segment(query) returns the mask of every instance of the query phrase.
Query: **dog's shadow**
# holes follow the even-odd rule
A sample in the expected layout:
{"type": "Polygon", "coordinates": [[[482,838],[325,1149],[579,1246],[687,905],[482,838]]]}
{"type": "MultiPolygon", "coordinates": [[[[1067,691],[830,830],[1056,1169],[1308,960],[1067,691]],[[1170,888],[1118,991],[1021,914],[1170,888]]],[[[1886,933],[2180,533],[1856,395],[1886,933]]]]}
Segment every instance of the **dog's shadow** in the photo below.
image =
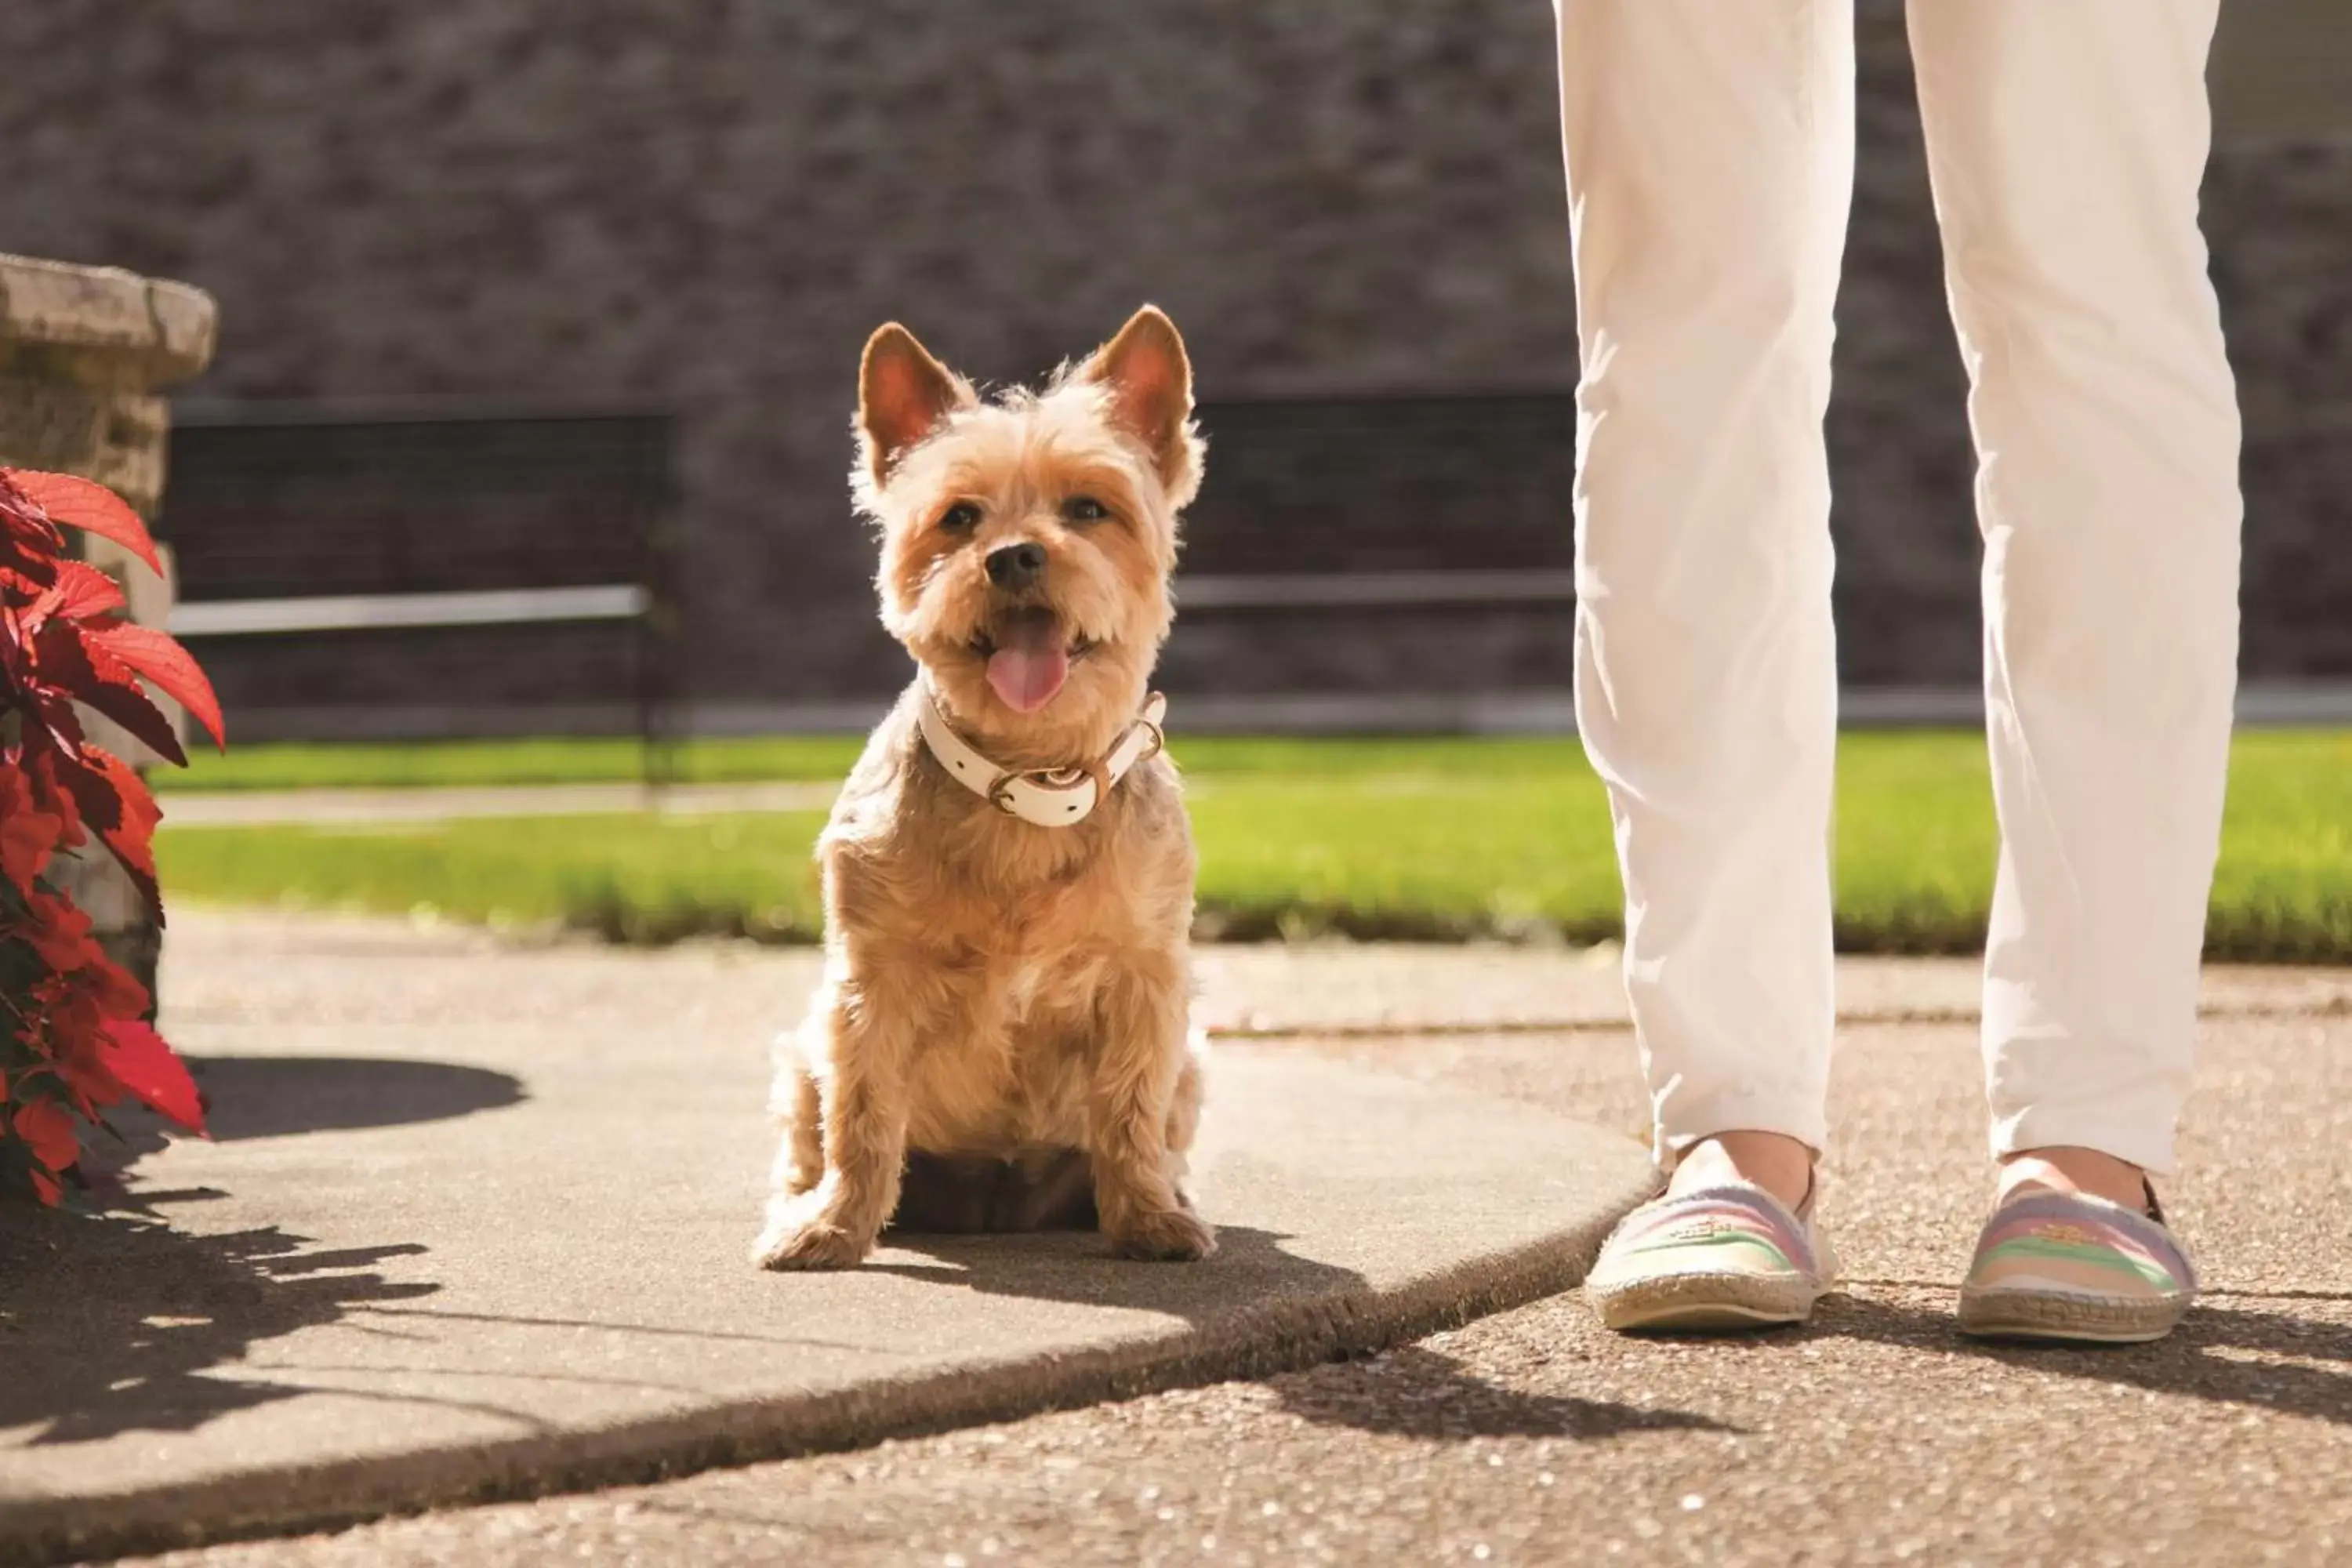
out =
{"type": "Polygon", "coordinates": [[[1212,1259],[1184,1265],[1118,1259],[1100,1235],[1072,1230],[991,1236],[887,1233],[886,1255],[864,1265],[865,1269],[987,1294],[1172,1316],[1190,1325],[1198,1347],[1132,1392],[1215,1379],[1262,1378],[1282,1408],[1314,1424],[1444,1441],[1508,1436],[1583,1440],[1667,1427],[1723,1429],[1704,1416],[1604,1401],[1523,1392],[1488,1380],[1430,1345],[1404,1343],[1449,1324],[1448,1310],[1381,1309],[1362,1273],[1288,1251],[1286,1235],[1225,1223],[1212,1259]],[[919,1253],[921,1261],[901,1261],[887,1253],[919,1253]]]}
{"type": "Polygon", "coordinates": [[[1238,1315],[1360,1298],[1370,1287],[1360,1272],[1300,1256],[1283,1247],[1286,1237],[1247,1226],[1220,1226],[1213,1258],[1195,1263],[1150,1263],[1119,1258],[1106,1237],[1091,1230],[1060,1229],[1027,1233],[975,1235],[891,1230],[883,1238],[887,1251],[919,1253],[924,1261],[901,1262],[886,1257],[865,1264],[864,1270],[1003,1296],[1178,1317],[1197,1329],[1238,1315]]]}

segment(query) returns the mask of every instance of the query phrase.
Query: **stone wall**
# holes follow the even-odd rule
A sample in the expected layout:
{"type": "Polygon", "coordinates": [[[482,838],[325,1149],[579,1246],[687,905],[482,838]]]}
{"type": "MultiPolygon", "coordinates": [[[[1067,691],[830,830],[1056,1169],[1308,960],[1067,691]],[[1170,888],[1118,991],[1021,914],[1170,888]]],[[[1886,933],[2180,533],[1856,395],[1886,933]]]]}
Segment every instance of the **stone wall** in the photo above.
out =
{"type": "MultiPolygon", "coordinates": [[[[41,61],[0,102],[12,179],[0,247],[107,260],[196,280],[220,296],[230,329],[205,398],[450,397],[653,401],[678,411],[694,690],[714,710],[887,690],[903,667],[871,623],[868,547],[843,500],[851,367],[866,330],[897,316],[978,375],[1028,376],[1097,340],[1148,298],[1184,325],[1210,401],[1568,391],[1575,365],[1549,8],[1531,0],[1391,8],[1347,0],[1030,0],[1003,7],[897,0],[834,6],[625,0],[349,0],[305,7],[262,0],[53,0],[0,9],[0,52],[41,61]]],[[[1969,454],[1897,7],[1864,0],[1863,153],[1832,424],[1845,659],[1851,679],[1874,683],[1970,682],[1979,647],[1969,454]]],[[[2250,674],[2352,677],[2352,552],[2342,549],[2352,488],[2352,141],[2262,139],[2225,143],[2212,169],[2210,224],[2250,416],[2250,674]]],[[[1187,624],[1171,667],[1192,689],[1389,685],[1480,660],[1502,684],[1554,689],[1566,679],[1565,613],[1550,608],[1488,617],[1187,624]]],[[[1261,486],[1251,510],[1224,504],[1213,456],[1192,569],[1255,555],[1300,512],[1261,486]]],[[[1518,520],[1566,549],[1566,491],[1524,499],[1518,520]]],[[[1349,531],[1292,532],[1298,563],[1341,559],[1349,531]]],[[[1401,512],[1377,524],[1412,539],[1417,519],[1401,512]]]]}

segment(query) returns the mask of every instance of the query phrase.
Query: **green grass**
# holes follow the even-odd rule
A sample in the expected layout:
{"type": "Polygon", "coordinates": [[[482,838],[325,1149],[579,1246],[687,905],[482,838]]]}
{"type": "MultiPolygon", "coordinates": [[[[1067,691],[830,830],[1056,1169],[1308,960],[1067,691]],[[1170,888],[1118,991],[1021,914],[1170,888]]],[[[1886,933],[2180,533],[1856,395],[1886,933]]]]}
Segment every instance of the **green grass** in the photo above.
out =
{"type": "MultiPolygon", "coordinates": [[[[1619,893],[1603,793],[1573,741],[1184,741],[1178,752],[1194,784],[1203,935],[1237,938],[1333,932],[1441,938],[1554,931],[1584,941],[1617,934],[1619,893]]],[[[719,931],[791,941],[813,938],[819,921],[809,849],[821,816],[793,813],[709,817],[611,816],[486,821],[408,829],[167,828],[158,848],[169,894],[203,902],[344,907],[404,913],[424,906],[465,921],[574,924],[635,942],[719,931]]],[[[1853,951],[1966,952],[1981,942],[1997,843],[1981,740],[1973,735],[1916,732],[1852,735],[1843,742],[1835,867],[1840,943],[1853,951]]],[[[2352,732],[2275,731],[2241,737],[2209,934],[2217,956],[2352,962],[2352,732]]],[[[274,783],[518,782],[591,777],[626,751],[591,744],[532,742],[408,752],[401,762],[373,748],[272,748],[243,778],[274,783]]],[[[851,742],[813,740],[702,743],[693,777],[836,777],[851,742]]]]}
{"type": "MultiPolygon", "coordinates": [[[[212,792],[341,788],[398,788],[632,782],[643,777],[643,753],[634,739],[541,739],[415,743],[270,743],[195,753],[188,769],[157,768],[150,778],[159,790],[212,792]]],[[[1393,739],[1308,740],[1198,737],[1184,740],[1182,758],[1188,773],[1329,776],[1373,773],[1448,773],[1474,769],[1519,777],[1585,771],[1575,742],[1556,740],[1393,739]]],[[[682,743],[675,752],[675,777],[691,783],[839,781],[863,746],[863,736],[700,738],[682,743]]]]}
{"type": "MultiPolygon", "coordinates": [[[[264,744],[235,747],[226,753],[193,750],[188,769],[157,768],[151,778],[163,791],[235,791],[324,788],[518,785],[634,781],[643,776],[643,750],[634,739],[544,739],[418,743],[264,744]]],[[[696,740],[677,748],[678,777],[695,782],[716,783],[838,779],[855,761],[863,741],[850,735],[696,740]]]]}

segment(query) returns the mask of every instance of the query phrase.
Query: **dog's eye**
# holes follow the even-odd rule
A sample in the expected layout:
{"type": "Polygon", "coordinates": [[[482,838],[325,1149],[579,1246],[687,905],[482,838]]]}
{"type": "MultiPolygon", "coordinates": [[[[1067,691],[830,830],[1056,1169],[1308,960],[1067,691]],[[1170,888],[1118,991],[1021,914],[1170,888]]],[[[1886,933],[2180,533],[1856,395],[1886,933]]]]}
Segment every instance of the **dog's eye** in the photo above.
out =
{"type": "Polygon", "coordinates": [[[1108,509],[1093,497],[1078,496],[1066,501],[1062,510],[1065,518],[1071,522],[1087,523],[1101,521],[1110,516],[1108,509]]]}
{"type": "Polygon", "coordinates": [[[969,501],[960,501],[950,506],[941,514],[939,524],[942,530],[952,532],[966,532],[975,527],[981,520],[982,512],[978,505],[969,501]]]}

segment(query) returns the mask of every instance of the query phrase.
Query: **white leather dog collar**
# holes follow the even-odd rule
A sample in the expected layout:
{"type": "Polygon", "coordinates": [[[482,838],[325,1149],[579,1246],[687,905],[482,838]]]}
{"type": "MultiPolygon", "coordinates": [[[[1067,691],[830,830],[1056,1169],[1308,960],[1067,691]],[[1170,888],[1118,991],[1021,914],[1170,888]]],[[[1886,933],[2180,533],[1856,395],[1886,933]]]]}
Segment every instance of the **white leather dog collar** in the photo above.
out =
{"type": "Polygon", "coordinates": [[[918,707],[919,728],[928,748],[955,779],[1017,819],[1045,827],[1068,826],[1083,821],[1126,773],[1163,749],[1164,737],[1160,725],[1167,705],[1164,695],[1150,693],[1140,714],[1098,765],[1020,772],[1002,769],[954,732],[926,689],[918,707]]]}

